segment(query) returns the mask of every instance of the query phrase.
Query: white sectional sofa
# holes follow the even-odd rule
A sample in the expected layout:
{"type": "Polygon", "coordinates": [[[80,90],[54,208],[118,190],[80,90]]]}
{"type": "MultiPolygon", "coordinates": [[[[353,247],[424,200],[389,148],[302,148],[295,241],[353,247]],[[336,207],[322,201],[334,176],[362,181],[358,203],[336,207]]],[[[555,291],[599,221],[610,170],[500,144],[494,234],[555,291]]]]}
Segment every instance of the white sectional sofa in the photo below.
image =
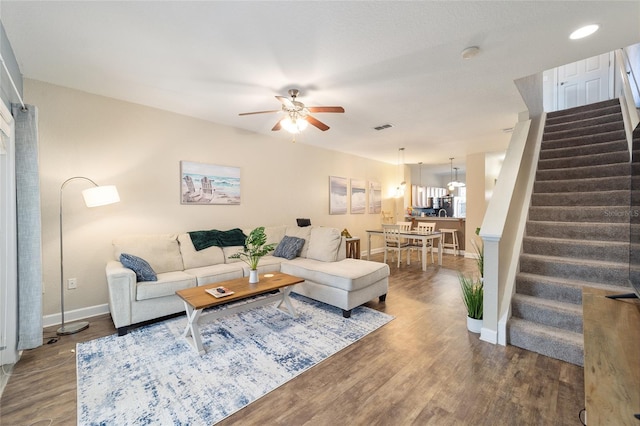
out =
{"type": "MultiPolygon", "coordinates": [[[[115,260],[123,253],[133,255],[145,260],[157,275],[157,281],[138,281],[134,271],[125,267],[117,260],[109,261],[106,266],[110,310],[113,321],[120,335],[126,334],[130,326],[184,311],[183,301],[174,294],[177,290],[248,276],[249,268],[243,261],[228,258],[240,250],[241,246],[222,247],[214,246],[197,251],[188,233],[174,234],[130,235],[113,239],[115,260]]],[[[343,309],[343,316],[349,317],[352,309],[377,297],[383,302],[388,291],[389,266],[382,263],[346,258],[345,242],[338,229],[314,226],[304,227],[275,226],[265,228],[268,243],[279,243],[285,235],[304,239],[305,243],[298,257],[290,260],[270,255],[261,258],[258,268],[259,273],[279,271],[306,279],[303,283],[296,285],[293,291],[311,298],[343,309]]],[[[251,230],[244,230],[247,235],[251,230]]]]}

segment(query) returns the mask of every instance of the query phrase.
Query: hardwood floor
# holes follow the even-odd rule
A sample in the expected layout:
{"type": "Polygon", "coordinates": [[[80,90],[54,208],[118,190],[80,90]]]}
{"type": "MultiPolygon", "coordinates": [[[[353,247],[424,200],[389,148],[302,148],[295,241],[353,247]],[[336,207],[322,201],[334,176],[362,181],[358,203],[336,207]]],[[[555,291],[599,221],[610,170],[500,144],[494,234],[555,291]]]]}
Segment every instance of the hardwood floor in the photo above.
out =
{"type": "MultiPolygon", "coordinates": [[[[583,368],[510,346],[504,347],[480,341],[478,335],[467,332],[465,314],[457,282],[457,270],[475,271],[474,261],[445,254],[442,267],[429,266],[424,273],[418,261],[399,269],[391,262],[390,290],[385,304],[371,301],[367,306],[395,315],[393,321],[219,423],[223,425],[304,425],[354,424],[384,425],[579,425],[578,414],[584,405],[583,368]]],[[[74,348],[76,343],[115,333],[110,316],[91,318],[91,328],[76,335],[60,337],[57,341],[24,353],[15,368],[0,401],[0,425],[76,425],[76,381],[74,348]]],[[[55,327],[45,331],[45,343],[55,335],[55,327]]],[[[382,261],[382,255],[376,255],[373,260],[382,261]]]]}

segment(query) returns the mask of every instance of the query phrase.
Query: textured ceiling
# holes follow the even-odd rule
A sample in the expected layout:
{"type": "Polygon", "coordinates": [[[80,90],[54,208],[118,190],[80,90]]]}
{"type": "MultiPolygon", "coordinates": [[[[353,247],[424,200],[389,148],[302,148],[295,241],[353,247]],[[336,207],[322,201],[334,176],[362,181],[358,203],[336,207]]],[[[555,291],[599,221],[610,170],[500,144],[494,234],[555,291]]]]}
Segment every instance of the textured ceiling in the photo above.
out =
{"type": "Polygon", "coordinates": [[[279,114],[237,116],[242,112],[278,109],[280,105],[273,95],[286,95],[288,88],[300,88],[300,100],[308,105],[342,105],[346,113],[314,115],[332,128],[324,133],[311,127],[296,138],[298,143],[310,144],[396,164],[400,147],[405,147],[405,163],[441,164],[448,170],[449,156],[463,161],[466,154],[505,150],[510,136],[501,130],[512,127],[525,107],[513,82],[530,74],[640,42],[640,2],[606,1],[403,2],[391,1],[307,2],[199,1],[111,2],[0,1],[0,15],[24,77],[163,109],[269,136],[288,144],[292,137],[283,131],[271,132],[279,114]],[[599,23],[602,29],[594,35],[578,42],[568,40],[568,33],[586,23],[599,23]],[[464,47],[479,45],[480,55],[464,61],[460,54],[464,47]],[[377,133],[373,127],[389,122],[394,127],[377,133]]]}

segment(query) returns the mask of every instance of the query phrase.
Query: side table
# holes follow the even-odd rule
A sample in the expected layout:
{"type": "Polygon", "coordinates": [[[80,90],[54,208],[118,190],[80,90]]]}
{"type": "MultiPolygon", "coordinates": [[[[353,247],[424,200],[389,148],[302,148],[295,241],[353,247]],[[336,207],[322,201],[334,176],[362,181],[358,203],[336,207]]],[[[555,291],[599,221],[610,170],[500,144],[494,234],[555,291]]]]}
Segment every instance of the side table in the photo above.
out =
{"type": "Polygon", "coordinates": [[[358,237],[345,238],[346,244],[346,258],[360,259],[360,252],[361,254],[360,245],[360,238],[358,237]]]}

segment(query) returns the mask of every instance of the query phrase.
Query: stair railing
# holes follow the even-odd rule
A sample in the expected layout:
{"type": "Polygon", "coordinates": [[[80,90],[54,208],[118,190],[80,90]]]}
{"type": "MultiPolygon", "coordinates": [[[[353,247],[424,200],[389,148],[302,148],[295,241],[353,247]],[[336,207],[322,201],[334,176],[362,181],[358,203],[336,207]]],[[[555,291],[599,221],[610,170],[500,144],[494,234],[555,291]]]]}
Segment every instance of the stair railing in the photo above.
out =
{"type": "Polygon", "coordinates": [[[515,126],[495,188],[485,214],[480,233],[484,247],[484,298],[483,323],[480,339],[488,342],[506,345],[506,326],[510,313],[511,300],[515,286],[515,277],[518,271],[519,260],[536,170],[546,114],[534,118],[518,122],[515,126]]]}
{"type": "Polygon", "coordinates": [[[619,96],[624,123],[626,136],[631,160],[633,137],[633,133],[640,122],[640,117],[635,102],[631,84],[628,76],[631,75],[635,83],[636,91],[640,94],[640,88],[634,74],[633,69],[623,48],[615,51],[615,60],[620,76],[620,85],[619,96]]]}

